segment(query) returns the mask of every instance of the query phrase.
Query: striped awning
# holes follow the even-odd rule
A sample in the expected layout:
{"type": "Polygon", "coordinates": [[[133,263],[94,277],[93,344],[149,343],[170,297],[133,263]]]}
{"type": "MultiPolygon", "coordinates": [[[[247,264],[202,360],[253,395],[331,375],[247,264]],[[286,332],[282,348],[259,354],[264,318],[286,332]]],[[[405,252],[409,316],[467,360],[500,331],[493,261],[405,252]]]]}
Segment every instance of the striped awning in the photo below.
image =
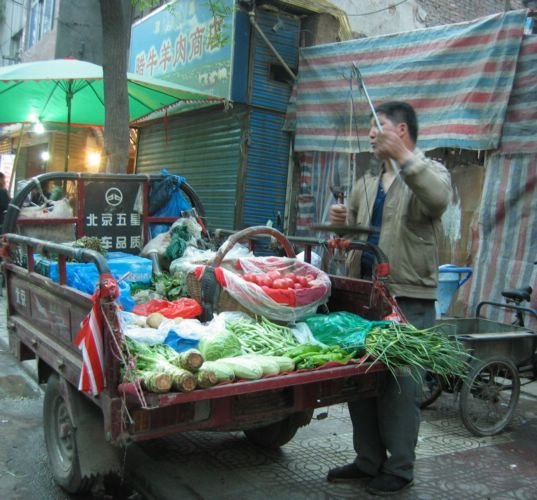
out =
{"type": "Polygon", "coordinates": [[[537,35],[524,36],[521,48],[514,82],[508,105],[500,146],[500,150],[505,153],[537,153],[537,35]]]}
{"type": "Polygon", "coordinates": [[[418,146],[425,150],[441,147],[453,147],[474,150],[489,150],[498,148],[515,74],[527,16],[527,10],[518,10],[486,17],[473,21],[378,37],[366,38],[302,49],[298,82],[293,97],[296,106],[290,106],[286,123],[295,125],[295,151],[317,151],[354,152],[369,150],[367,135],[369,125],[370,109],[357,79],[355,67],[359,68],[371,100],[376,104],[389,100],[403,100],[413,105],[418,113],[420,124],[420,138],[418,146]]]}
{"type": "MultiPolygon", "coordinates": [[[[505,302],[500,292],[507,288],[516,288],[530,285],[535,288],[535,269],[537,234],[537,167],[534,155],[527,154],[511,155],[496,153],[490,156],[487,162],[485,178],[477,222],[473,227],[472,258],[471,265],[474,271],[468,286],[462,287],[456,299],[464,306],[464,316],[471,316],[475,314],[475,308],[480,301],[505,302]]],[[[487,310],[484,315],[491,319],[511,323],[513,315],[510,311],[495,307],[487,310]]],[[[534,292],[531,307],[537,308],[537,296],[534,292]]],[[[537,328],[537,321],[532,317],[529,328],[537,328]]]]}

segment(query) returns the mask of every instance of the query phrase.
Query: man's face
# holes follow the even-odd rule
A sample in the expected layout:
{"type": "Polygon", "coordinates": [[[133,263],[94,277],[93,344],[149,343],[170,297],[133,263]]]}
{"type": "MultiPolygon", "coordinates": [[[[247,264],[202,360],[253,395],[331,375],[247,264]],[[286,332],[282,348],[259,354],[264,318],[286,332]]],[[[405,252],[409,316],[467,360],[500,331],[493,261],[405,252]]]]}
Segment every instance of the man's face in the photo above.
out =
{"type": "Polygon", "coordinates": [[[1,176],[0,177],[0,189],[5,189],[6,184],[5,177],[1,176]]]}
{"type": "MultiPolygon", "coordinates": [[[[390,120],[386,115],[382,113],[378,113],[377,117],[383,132],[394,132],[400,137],[403,135],[406,125],[402,123],[397,124],[390,120]]],[[[377,126],[375,119],[371,117],[369,133],[369,137],[370,143],[372,147],[373,153],[378,157],[375,151],[376,147],[376,143],[377,137],[380,132],[379,128],[377,126]]]]}
{"type": "MultiPolygon", "coordinates": [[[[377,136],[380,131],[377,125],[376,121],[373,116],[370,121],[369,137],[370,143],[374,153],[375,151],[375,145],[377,136]]],[[[394,130],[395,132],[396,128],[395,126],[384,113],[379,113],[377,116],[381,127],[383,131],[394,130]]]]}

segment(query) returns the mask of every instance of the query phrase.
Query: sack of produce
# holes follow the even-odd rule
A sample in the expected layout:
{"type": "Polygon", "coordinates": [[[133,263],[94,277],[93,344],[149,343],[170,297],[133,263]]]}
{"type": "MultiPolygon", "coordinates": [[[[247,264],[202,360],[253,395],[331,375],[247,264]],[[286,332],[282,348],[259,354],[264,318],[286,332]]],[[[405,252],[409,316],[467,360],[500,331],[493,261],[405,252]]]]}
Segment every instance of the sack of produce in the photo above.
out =
{"type": "Polygon", "coordinates": [[[238,259],[233,268],[201,266],[197,268],[194,274],[198,280],[203,280],[203,276],[207,269],[213,274],[218,286],[234,300],[238,309],[245,309],[251,313],[280,321],[293,322],[316,312],[319,305],[326,303],[330,295],[331,283],[327,274],[311,265],[293,258],[269,256],[271,257],[254,257],[238,259]]]}

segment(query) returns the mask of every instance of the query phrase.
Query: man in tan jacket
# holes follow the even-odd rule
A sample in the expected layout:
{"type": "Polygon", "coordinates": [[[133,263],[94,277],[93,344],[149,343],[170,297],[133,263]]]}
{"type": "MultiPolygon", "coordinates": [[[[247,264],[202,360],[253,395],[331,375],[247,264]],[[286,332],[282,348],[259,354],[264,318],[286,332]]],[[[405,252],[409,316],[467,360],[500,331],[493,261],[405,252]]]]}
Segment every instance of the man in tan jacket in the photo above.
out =
{"type": "MultiPolygon", "coordinates": [[[[371,120],[369,137],[375,157],[383,163],[378,174],[366,174],[356,182],[346,207],[340,204],[331,207],[330,216],[332,224],[369,225],[380,227],[380,234],[369,235],[368,241],[379,246],[389,259],[391,272],[387,284],[409,322],[420,329],[430,327],[434,322],[438,267],[437,246],[441,224],[441,216],[448,205],[452,194],[450,175],[443,165],[426,157],[416,146],[418,131],[417,117],[413,108],[405,102],[392,101],[375,108],[382,130],[371,120]]],[[[421,385],[411,376],[410,368],[389,379],[379,397],[348,403],[353,427],[353,441],[357,456],[354,462],[329,471],[327,479],[332,482],[369,478],[367,492],[378,495],[395,495],[413,484],[414,462],[420,419],[421,385]]],[[[347,263],[349,276],[369,278],[373,275],[374,262],[370,253],[356,251],[350,255],[347,263]]]]}

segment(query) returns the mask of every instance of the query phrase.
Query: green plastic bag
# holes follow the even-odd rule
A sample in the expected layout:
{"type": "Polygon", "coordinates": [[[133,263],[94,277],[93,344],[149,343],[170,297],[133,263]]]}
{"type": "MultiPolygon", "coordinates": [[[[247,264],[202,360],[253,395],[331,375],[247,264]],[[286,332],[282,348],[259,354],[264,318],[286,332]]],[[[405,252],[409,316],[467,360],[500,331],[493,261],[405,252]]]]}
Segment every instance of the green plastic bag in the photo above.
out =
{"type": "Polygon", "coordinates": [[[309,327],[314,338],[326,345],[337,345],[349,349],[358,350],[364,347],[367,335],[374,326],[385,323],[380,321],[370,321],[350,312],[343,311],[326,314],[316,314],[308,317],[303,320],[309,327]]]}

